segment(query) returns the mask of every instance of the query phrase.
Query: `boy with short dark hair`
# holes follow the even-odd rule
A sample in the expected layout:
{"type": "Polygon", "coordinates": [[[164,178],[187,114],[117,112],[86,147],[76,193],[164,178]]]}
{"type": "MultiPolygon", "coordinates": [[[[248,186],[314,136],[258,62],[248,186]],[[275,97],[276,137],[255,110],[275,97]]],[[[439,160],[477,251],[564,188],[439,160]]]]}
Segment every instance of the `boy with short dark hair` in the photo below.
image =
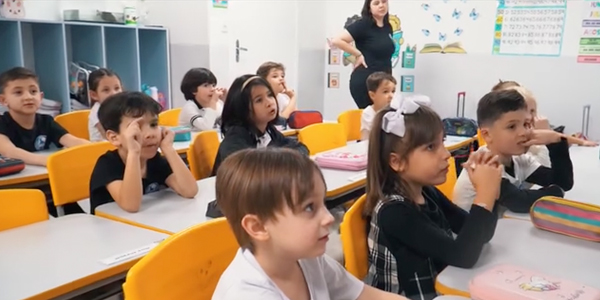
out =
{"type": "MultiPolygon", "coordinates": [[[[488,151],[498,156],[499,162],[504,165],[503,177],[498,201],[511,211],[519,213],[526,213],[537,199],[546,196],[555,196],[562,197],[573,185],[573,168],[569,153],[569,147],[566,140],[560,133],[547,129],[533,129],[531,116],[528,111],[524,97],[517,90],[504,90],[487,93],[479,102],[477,110],[478,123],[483,137],[487,144],[477,151],[488,151]],[[542,166],[531,154],[527,153],[529,148],[534,145],[547,145],[549,152],[551,167],[542,166]],[[526,183],[542,186],[539,190],[531,190],[524,188],[526,183]]],[[[454,188],[453,202],[467,211],[470,207],[475,196],[475,190],[466,173],[462,171],[454,188]]]]}
{"type": "Polygon", "coordinates": [[[117,148],[99,157],[90,179],[90,200],[91,212],[94,213],[97,206],[114,201],[124,210],[131,212],[137,212],[140,207],[143,194],[155,192],[165,187],[169,187],[182,197],[193,198],[197,193],[198,189],[195,179],[179,155],[173,147],[174,133],[167,129],[158,126],[158,115],[161,109],[160,105],[146,94],[139,92],[123,92],[107,98],[99,108],[98,115],[99,122],[106,131],[106,139],[117,148]],[[160,147],[162,154],[158,152],[160,147]]]}
{"type": "Polygon", "coordinates": [[[285,68],[283,64],[269,61],[262,64],[257,71],[257,75],[266,80],[271,86],[275,94],[279,107],[279,115],[283,118],[287,120],[292,113],[297,110],[297,103],[295,91],[287,87],[285,79],[285,68]]]}
{"type": "Polygon", "coordinates": [[[378,299],[385,300],[407,300],[401,296],[388,293],[366,285],[349,273],[337,262],[324,254],[330,227],[334,219],[327,209],[324,202],[326,190],[324,180],[320,170],[310,158],[290,149],[277,148],[244,149],[229,156],[218,169],[216,181],[216,193],[217,203],[223,212],[241,248],[221,277],[212,297],[213,300],[259,299],[264,300],[297,299],[364,300],[378,299]]]}
{"type": "Polygon", "coordinates": [[[90,142],[76,137],[67,132],[64,128],[54,121],[52,116],[37,113],[44,95],[40,90],[37,76],[33,71],[20,67],[16,67],[0,74],[0,103],[8,108],[7,112],[0,116],[0,154],[7,157],[23,160],[27,164],[45,166],[47,161],[47,156],[33,153],[38,151],[47,150],[53,144],[57,147],[72,147],[90,142]]]}
{"type": "Polygon", "coordinates": [[[375,72],[367,77],[366,83],[369,96],[372,102],[372,104],[365,108],[362,113],[361,120],[361,140],[368,140],[369,134],[370,133],[373,120],[377,112],[389,105],[394,97],[396,90],[397,81],[392,75],[385,72],[375,72]]]}

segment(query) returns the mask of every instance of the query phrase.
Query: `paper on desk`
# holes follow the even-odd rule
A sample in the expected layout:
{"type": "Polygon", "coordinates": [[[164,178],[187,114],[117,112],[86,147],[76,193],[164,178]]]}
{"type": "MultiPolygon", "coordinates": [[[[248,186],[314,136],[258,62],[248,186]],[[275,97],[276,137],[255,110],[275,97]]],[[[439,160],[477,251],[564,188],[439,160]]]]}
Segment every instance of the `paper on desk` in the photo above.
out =
{"type": "Polygon", "coordinates": [[[361,180],[366,178],[366,169],[365,171],[358,173],[360,174],[354,175],[348,178],[349,181],[354,182],[361,180]]]}
{"type": "Polygon", "coordinates": [[[163,240],[160,240],[148,245],[135,249],[101,260],[101,263],[108,265],[112,265],[117,263],[126,261],[142,256],[146,254],[160,243],[163,240]]]}

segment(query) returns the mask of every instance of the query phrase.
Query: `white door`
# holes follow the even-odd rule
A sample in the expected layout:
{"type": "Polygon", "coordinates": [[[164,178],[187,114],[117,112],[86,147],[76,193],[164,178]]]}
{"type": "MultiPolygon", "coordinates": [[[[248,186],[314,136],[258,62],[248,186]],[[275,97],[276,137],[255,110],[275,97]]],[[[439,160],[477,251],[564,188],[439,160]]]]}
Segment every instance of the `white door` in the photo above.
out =
{"type": "Polygon", "coordinates": [[[228,16],[229,64],[229,78],[231,83],[235,78],[245,74],[255,74],[259,66],[266,61],[281,62],[286,68],[286,80],[290,88],[296,89],[298,47],[297,36],[297,0],[231,0],[227,12],[228,16]]]}

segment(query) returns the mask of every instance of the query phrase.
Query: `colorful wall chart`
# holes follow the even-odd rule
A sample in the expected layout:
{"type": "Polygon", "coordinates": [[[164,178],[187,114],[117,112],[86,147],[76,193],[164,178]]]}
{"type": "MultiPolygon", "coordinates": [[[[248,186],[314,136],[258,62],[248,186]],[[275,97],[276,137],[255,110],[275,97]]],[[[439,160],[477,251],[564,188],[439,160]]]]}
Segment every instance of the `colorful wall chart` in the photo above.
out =
{"type": "Polygon", "coordinates": [[[579,42],[579,48],[577,60],[580,63],[600,63],[600,1],[596,0],[586,0],[584,4],[582,20],[582,33],[579,42]]]}
{"type": "Polygon", "coordinates": [[[524,55],[547,56],[559,56],[561,52],[566,12],[566,0],[500,0],[496,16],[495,30],[492,53],[498,55],[524,55]]]}

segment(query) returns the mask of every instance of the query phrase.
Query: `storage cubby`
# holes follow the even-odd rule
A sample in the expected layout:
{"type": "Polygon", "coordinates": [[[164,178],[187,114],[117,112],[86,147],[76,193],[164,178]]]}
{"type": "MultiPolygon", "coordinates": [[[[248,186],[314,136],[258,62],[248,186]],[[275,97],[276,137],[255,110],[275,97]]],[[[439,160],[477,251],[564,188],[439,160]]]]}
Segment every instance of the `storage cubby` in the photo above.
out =
{"type": "Polygon", "coordinates": [[[150,86],[155,86],[165,97],[166,104],[170,102],[170,98],[168,93],[169,89],[170,75],[169,61],[168,60],[169,54],[167,30],[159,30],[152,28],[140,28],[138,31],[139,51],[140,65],[141,83],[150,86]]]}
{"type": "Polygon", "coordinates": [[[0,46],[0,73],[5,71],[11,68],[24,65],[23,64],[21,35],[19,23],[15,22],[0,20],[0,44],[3,46],[0,46]]]}
{"type": "Polygon", "coordinates": [[[103,27],[90,24],[67,24],[65,26],[67,46],[68,62],[83,62],[100,67],[105,66],[104,42],[103,27]]]}
{"type": "Polygon", "coordinates": [[[44,93],[44,97],[48,99],[57,101],[62,103],[61,111],[62,113],[70,111],[68,82],[67,63],[65,41],[64,23],[45,23],[44,22],[21,22],[22,44],[24,62],[23,65],[35,71],[39,79],[40,88],[44,93]]]}
{"type": "Polygon", "coordinates": [[[67,112],[71,110],[69,90],[69,82],[68,63],[73,62],[85,62],[92,65],[109,68],[119,74],[125,89],[140,91],[142,83],[156,87],[165,97],[167,109],[171,108],[170,66],[168,30],[164,28],[127,26],[115,24],[99,24],[95,23],[0,19],[0,72],[16,66],[22,66],[34,70],[40,79],[40,86],[46,98],[62,102],[62,112],[67,112]]]}
{"type": "Polygon", "coordinates": [[[138,42],[137,28],[133,27],[104,27],[106,59],[106,67],[116,72],[120,77],[125,90],[141,90],[139,61],[138,42]]]}

